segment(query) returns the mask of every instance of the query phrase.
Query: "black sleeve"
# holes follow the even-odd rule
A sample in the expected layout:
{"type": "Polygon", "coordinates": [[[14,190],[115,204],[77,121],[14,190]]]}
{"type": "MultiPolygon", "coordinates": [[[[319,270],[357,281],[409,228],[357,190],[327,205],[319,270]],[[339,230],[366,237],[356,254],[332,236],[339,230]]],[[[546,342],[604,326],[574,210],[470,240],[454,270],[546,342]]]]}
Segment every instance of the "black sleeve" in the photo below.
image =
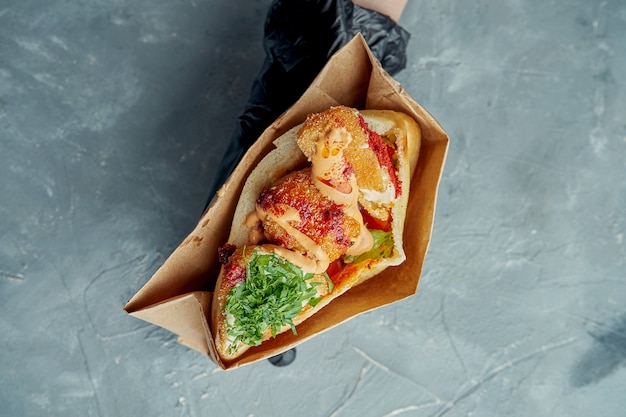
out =
{"type": "Polygon", "coordinates": [[[411,35],[388,17],[377,12],[354,5],[350,0],[274,0],[267,14],[263,44],[266,55],[260,71],[253,84],[248,102],[237,122],[209,193],[209,201],[234,169],[245,152],[271,123],[300,97],[332,55],[360,32],[364,37],[369,47],[388,73],[394,75],[406,66],[406,47],[411,35]]]}

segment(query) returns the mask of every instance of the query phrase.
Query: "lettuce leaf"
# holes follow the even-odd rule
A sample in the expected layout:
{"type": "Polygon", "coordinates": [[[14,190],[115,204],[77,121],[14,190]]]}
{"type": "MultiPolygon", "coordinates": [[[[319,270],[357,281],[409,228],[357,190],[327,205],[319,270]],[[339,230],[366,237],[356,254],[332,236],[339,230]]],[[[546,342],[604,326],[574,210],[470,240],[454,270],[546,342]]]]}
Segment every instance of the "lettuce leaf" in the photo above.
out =
{"type": "Polygon", "coordinates": [[[390,257],[393,251],[393,240],[391,231],[387,232],[379,230],[369,230],[373,238],[374,242],[372,249],[362,254],[355,256],[344,256],[344,263],[359,263],[371,259],[381,259],[390,257]]]}

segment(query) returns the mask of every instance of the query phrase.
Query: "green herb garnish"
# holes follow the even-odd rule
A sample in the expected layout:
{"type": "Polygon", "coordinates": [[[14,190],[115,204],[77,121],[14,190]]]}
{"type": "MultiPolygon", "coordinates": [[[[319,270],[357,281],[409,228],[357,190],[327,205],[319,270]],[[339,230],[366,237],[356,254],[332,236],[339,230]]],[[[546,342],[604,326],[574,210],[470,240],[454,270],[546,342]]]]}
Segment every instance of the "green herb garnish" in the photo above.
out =
{"type": "Polygon", "coordinates": [[[305,274],[301,269],[288,261],[274,254],[259,253],[255,250],[250,257],[246,266],[246,280],[231,289],[224,307],[225,314],[232,316],[227,326],[227,334],[234,338],[230,347],[231,353],[235,350],[238,342],[251,346],[259,345],[266,330],[271,329],[272,337],[276,335],[283,326],[287,325],[291,327],[293,333],[297,334],[293,320],[302,310],[303,306],[307,304],[314,306],[322,299],[316,298],[317,293],[315,287],[321,283],[315,282],[307,282],[315,276],[311,273],[305,274]]]}
{"type": "Polygon", "coordinates": [[[328,292],[331,293],[333,292],[334,288],[334,284],[327,272],[324,272],[324,276],[328,287],[328,292]]]}
{"type": "Polygon", "coordinates": [[[349,263],[359,263],[371,259],[381,259],[390,257],[393,251],[393,245],[392,232],[386,232],[379,230],[369,230],[373,238],[374,242],[372,249],[362,254],[355,256],[344,256],[344,262],[349,263]]]}

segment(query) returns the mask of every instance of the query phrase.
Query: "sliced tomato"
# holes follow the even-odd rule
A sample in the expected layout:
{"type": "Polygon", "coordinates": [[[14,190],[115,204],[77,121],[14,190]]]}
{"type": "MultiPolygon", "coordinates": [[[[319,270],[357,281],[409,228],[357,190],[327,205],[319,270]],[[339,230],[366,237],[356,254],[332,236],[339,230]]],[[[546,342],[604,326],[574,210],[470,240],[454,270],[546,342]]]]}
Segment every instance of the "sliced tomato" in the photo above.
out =
{"type": "Polygon", "coordinates": [[[369,214],[365,209],[361,209],[360,211],[362,215],[364,223],[368,229],[375,230],[379,230],[387,232],[391,230],[391,223],[389,219],[385,221],[376,218],[369,214]]]}
{"type": "Polygon", "coordinates": [[[333,277],[339,273],[340,273],[343,268],[343,264],[340,258],[330,263],[329,267],[327,268],[326,272],[330,279],[334,282],[333,277]]]}

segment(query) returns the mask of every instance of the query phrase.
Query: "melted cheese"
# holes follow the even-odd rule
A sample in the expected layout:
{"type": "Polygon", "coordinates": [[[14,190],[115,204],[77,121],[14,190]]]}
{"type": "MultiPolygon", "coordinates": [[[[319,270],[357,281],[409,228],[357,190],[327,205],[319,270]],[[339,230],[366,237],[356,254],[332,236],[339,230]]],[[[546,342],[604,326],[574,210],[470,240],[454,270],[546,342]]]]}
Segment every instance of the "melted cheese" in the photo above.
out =
{"type": "Polygon", "coordinates": [[[382,192],[361,188],[360,192],[363,198],[369,202],[381,205],[388,205],[396,200],[396,191],[388,173],[385,169],[382,172],[383,182],[385,185],[385,190],[382,192]]]}

